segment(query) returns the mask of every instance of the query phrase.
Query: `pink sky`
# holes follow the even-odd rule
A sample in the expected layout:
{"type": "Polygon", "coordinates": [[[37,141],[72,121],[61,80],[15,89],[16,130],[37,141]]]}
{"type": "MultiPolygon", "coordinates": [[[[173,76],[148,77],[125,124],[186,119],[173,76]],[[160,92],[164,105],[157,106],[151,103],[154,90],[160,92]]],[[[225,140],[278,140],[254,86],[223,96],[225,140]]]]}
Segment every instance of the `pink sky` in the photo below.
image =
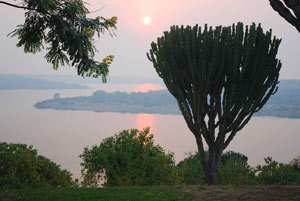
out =
{"type": "MultiPolygon", "coordinates": [[[[100,53],[96,56],[100,59],[109,54],[115,55],[115,60],[111,68],[110,76],[113,80],[113,76],[124,77],[157,77],[156,73],[150,62],[146,59],[146,53],[150,47],[150,43],[158,37],[162,35],[163,31],[167,31],[171,25],[193,25],[197,23],[201,25],[206,23],[213,26],[220,25],[227,26],[240,21],[248,24],[261,22],[264,29],[273,29],[273,34],[283,39],[278,56],[282,60],[283,66],[281,73],[281,79],[300,79],[300,58],[298,55],[300,51],[300,34],[290,25],[281,18],[269,5],[269,0],[158,0],[85,0],[90,4],[86,6],[91,10],[96,10],[104,6],[104,8],[98,12],[92,14],[92,16],[101,15],[108,18],[112,16],[118,16],[119,19],[118,24],[117,37],[112,38],[107,35],[103,36],[100,40],[96,39],[96,46],[100,53]],[[147,26],[143,24],[143,18],[147,16],[151,17],[152,23],[147,26]]],[[[1,26],[0,37],[0,44],[1,64],[0,73],[53,74],[76,74],[76,69],[65,67],[57,71],[53,71],[50,66],[43,58],[44,52],[33,56],[24,54],[21,48],[15,48],[16,40],[5,37],[18,23],[22,23],[23,18],[22,13],[23,11],[0,4],[0,22],[1,26]]],[[[7,2],[16,2],[11,0],[7,2]]]]}

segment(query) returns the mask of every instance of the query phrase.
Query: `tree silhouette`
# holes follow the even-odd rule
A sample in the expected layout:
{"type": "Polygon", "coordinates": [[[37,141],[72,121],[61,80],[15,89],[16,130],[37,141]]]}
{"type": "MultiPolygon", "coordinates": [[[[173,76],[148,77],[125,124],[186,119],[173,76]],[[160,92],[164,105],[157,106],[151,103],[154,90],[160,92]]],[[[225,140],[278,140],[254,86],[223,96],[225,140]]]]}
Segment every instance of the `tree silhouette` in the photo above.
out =
{"type": "Polygon", "coordinates": [[[242,23],[228,27],[219,26],[215,28],[205,26],[204,30],[197,25],[193,27],[173,26],[169,32],[164,32],[164,36],[157,39],[157,43],[152,42],[150,51],[147,55],[159,75],[172,95],[176,98],[180,109],[188,127],[195,136],[206,180],[210,184],[218,184],[218,168],[222,153],[236,135],[249,121],[254,113],[260,110],[272,94],[276,93],[281,62],[275,58],[281,40],[271,37],[271,30],[265,34],[260,25],[253,24],[245,29],[242,23]],[[209,157],[206,157],[203,140],[208,144],[209,157]]]}

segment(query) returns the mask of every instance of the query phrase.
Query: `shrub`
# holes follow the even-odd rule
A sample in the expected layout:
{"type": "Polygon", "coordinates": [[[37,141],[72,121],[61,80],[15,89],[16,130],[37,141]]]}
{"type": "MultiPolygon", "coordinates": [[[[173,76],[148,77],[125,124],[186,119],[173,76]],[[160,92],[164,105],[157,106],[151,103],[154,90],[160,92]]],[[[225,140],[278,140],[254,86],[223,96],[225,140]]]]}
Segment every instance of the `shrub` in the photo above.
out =
{"type": "Polygon", "coordinates": [[[37,150],[34,150],[32,146],[28,146],[25,144],[15,144],[11,143],[9,144],[5,142],[0,142],[0,187],[12,188],[35,187],[47,187],[70,186],[73,184],[71,176],[71,173],[65,170],[61,170],[59,165],[56,164],[43,156],[37,154],[37,150]]]}
{"type": "Polygon", "coordinates": [[[256,183],[255,176],[255,170],[249,166],[247,162],[246,162],[240,158],[231,157],[233,158],[228,158],[228,159],[225,164],[221,163],[219,167],[219,174],[220,184],[227,185],[227,184],[238,185],[245,185],[254,184],[256,183]]]}
{"type": "MultiPolygon", "coordinates": [[[[219,168],[219,184],[234,184],[238,185],[245,184],[255,184],[255,171],[249,166],[247,162],[248,158],[244,155],[240,153],[230,151],[223,154],[222,155],[219,168]]],[[[203,170],[201,164],[199,153],[194,154],[189,154],[189,156],[182,161],[177,164],[177,170],[181,178],[180,183],[190,185],[201,184],[205,184],[205,178],[203,170]]]]}
{"type": "Polygon", "coordinates": [[[247,164],[248,160],[248,157],[241,153],[232,151],[228,151],[228,152],[223,153],[221,159],[221,164],[225,165],[230,159],[235,161],[239,161],[239,163],[243,164],[247,164]]]}
{"type": "Polygon", "coordinates": [[[177,166],[177,170],[179,175],[180,175],[180,183],[188,185],[204,184],[205,183],[204,181],[205,177],[201,164],[199,153],[198,152],[194,154],[190,153],[189,152],[189,156],[182,161],[179,162],[177,166]]]}
{"type": "Polygon", "coordinates": [[[256,167],[257,177],[258,183],[263,184],[277,184],[281,185],[294,184],[300,184],[300,176],[299,174],[292,165],[288,164],[279,163],[271,159],[273,158],[269,157],[268,157],[264,159],[266,164],[262,166],[260,165],[256,167]]]}
{"type": "Polygon", "coordinates": [[[80,155],[83,161],[80,165],[83,167],[82,171],[83,185],[90,186],[100,186],[102,182],[107,186],[120,186],[143,185],[149,185],[170,184],[175,181],[175,170],[174,153],[168,153],[166,154],[162,147],[158,145],[154,145],[153,134],[149,134],[151,128],[146,128],[140,131],[136,129],[124,130],[114,136],[104,139],[99,145],[95,145],[91,148],[85,147],[82,155],[80,155]]]}
{"type": "Polygon", "coordinates": [[[238,185],[255,184],[255,170],[248,165],[248,157],[243,154],[237,152],[229,151],[222,155],[219,168],[220,184],[228,185],[226,184],[238,185]]]}

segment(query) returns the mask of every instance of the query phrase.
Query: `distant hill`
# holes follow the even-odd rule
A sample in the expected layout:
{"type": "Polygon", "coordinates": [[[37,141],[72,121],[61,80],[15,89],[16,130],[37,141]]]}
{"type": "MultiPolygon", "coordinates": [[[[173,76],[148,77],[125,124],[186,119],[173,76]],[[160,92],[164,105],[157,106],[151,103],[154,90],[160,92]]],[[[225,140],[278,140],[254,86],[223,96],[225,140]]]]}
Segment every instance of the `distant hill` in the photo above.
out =
{"type": "MultiPolygon", "coordinates": [[[[35,104],[35,107],[41,109],[73,110],[82,110],[100,112],[111,112],[134,113],[143,113],[166,114],[180,114],[175,98],[166,90],[150,91],[146,93],[136,92],[127,93],[125,92],[117,92],[109,93],[100,90],[95,92],[90,96],[84,96],[69,98],[59,98],[43,101],[35,104]]],[[[267,116],[291,118],[300,118],[300,80],[282,80],[279,85],[279,88],[276,94],[272,96],[262,110],[254,114],[257,116],[267,116]]]]}
{"type": "Polygon", "coordinates": [[[35,90],[42,89],[85,89],[90,88],[86,86],[73,83],[68,83],[57,81],[52,81],[44,79],[31,78],[29,77],[18,75],[0,75],[0,90],[10,90],[27,89],[31,89],[35,90]]]}

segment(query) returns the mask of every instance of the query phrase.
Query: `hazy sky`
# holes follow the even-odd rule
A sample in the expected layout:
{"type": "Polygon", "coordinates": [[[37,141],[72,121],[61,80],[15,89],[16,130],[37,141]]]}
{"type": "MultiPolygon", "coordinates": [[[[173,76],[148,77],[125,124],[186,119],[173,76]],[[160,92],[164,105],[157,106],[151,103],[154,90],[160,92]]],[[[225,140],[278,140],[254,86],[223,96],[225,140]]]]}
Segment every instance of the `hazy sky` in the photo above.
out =
{"type": "MultiPolygon", "coordinates": [[[[281,72],[281,79],[300,79],[300,33],[277,14],[270,6],[268,0],[84,0],[90,4],[86,6],[92,11],[103,7],[104,8],[91,16],[96,16],[100,15],[109,18],[113,16],[118,16],[119,20],[118,22],[117,37],[112,38],[107,34],[100,39],[96,39],[96,46],[99,51],[98,56],[100,61],[105,55],[112,54],[115,56],[115,62],[111,65],[110,77],[145,77],[153,78],[157,77],[156,73],[151,63],[147,60],[146,53],[149,50],[151,41],[156,41],[156,38],[162,35],[163,31],[167,31],[171,25],[191,25],[198,24],[202,26],[206,23],[213,26],[220,25],[229,25],[240,21],[250,25],[252,22],[261,23],[264,30],[273,28],[273,34],[282,39],[278,56],[281,60],[283,64],[281,72]],[[143,24],[143,17],[150,16],[152,22],[148,25],[143,24]]],[[[45,52],[39,53],[37,55],[25,54],[22,49],[15,46],[17,40],[9,38],[6,35],[13,30],[17,24],[23,24],[25,11],[0,4],[0,53],[1,57],[0,68],[0,74],[76,74],[76,68],[63,67],[56,71],[52,70],[51,65],[47,63],[44,57],[45,52]]],[[[15,3],[15,0],[7,0],[7,2],[15,3]]]]}

